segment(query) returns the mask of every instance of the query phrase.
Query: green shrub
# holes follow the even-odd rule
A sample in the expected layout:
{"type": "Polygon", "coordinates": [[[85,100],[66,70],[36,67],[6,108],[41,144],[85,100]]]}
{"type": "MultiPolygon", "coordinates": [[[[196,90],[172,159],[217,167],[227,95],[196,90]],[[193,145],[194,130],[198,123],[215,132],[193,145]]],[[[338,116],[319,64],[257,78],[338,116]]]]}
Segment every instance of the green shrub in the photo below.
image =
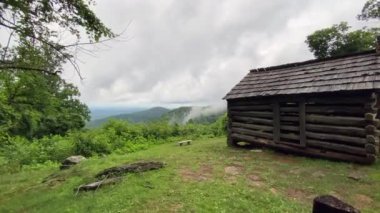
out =
{"type": "MultiPolygon", "coordinates": [[[[141,124],[133,124],[126,121],[118,120],[110,120],[101,127],[96,129],[78,131],[69,133],[64,136],[56,135],[48,136],[38,139],[29,140],[23,137],[10,137],[7,135],[0,135],[0,171],[17,171],[26,165],[42,165],[47,162],[57,163],[61,161],[67,157],[73,155],[82,155],[87,157],[101,155],[106,155],[114,152],[120,154],[124,154],[146,149],[150,146],[156,144],[171,142],[184,139],[194,139],[204,137],[212,137],[226,135],[227,116],[225,114],[212,124],[203,124],[189,123],[185,125],[179,125],[177,124],[171,125],[166,122],[160,121],[141,124]]],[[[28,166],[29,169],[34,166],[28,166]]]]}

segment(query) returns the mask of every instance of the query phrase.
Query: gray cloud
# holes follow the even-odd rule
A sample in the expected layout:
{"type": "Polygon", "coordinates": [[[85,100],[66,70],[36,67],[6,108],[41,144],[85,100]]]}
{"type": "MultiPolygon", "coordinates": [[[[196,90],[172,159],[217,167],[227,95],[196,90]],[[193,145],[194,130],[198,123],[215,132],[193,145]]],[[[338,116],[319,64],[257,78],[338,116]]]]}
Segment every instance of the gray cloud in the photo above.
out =
{"type": "Polygon", "coordinates": [[[207,104],[219,102],[226,92],[234,85],[252,68],[304,60],[312,58],[304,41],[307,35],[316,30],[345,20],[355,26],[364,25],[354,19],[366,0],[343,1],[339,0],[312,0],[308,1],[298,0],[289,1],[277,0],[268,1],[254,0],[208,0],[176,1],[172,0],[128,1],[113,0],[99,1],[94,11],[115,31],[121,31],[131,23],[123,36],[130,40],[126,42],[110,42],[107,47],[100,44],[95,57],[80,55],[81,60],[87,62],[81,65],[81,69],[86,79],[80,83],[71,68],[67,66],[66,78],[79,86],[82,93],[82,100],[91,105],[166,105],[182,103],[190,103],[207,104]]]}

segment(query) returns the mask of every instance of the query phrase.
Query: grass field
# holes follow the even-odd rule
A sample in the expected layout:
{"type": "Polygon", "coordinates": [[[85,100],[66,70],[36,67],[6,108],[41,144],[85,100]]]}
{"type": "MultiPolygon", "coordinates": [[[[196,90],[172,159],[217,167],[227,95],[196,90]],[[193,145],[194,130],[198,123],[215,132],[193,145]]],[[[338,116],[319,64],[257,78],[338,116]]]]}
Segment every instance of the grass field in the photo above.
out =
{"type": "Polygon", "coordinates": [[[14,174],[0,174],[0,212],[311,212],[312,199],[317,195],[326,194],[332,194],[350,203],[364,212],[379,212],[380,206],[380,164],[369,166],[362,166],[354,164],[334,162],[287,155],[267,150],[257,152],[246,149],[234,149],[226,147],[225,138],[195,140],[192,145],[179,147],[174,144],[166,144],[154,146],[147,150],[125,155],[113,155],[88,159],[80,164],[66,171],[59,171],[57,166],[51,165],[32,170],[27,170],[14,174]],[[124,177],[121,183],[111,186],[107,186],[94,192],[75,193],[73,189],[82,184],[94,180],[94,175],[102,169],[138,160],[155,160],[164,161],[167,165],[164,169],[137,174],[129,174],[124,177]],[[57,173],[57,178],[53,181],[41,183],[44,178],[53,173],[57,173]],[[348,178],[351,173],[362,178],[358,181],[348,178]]]}

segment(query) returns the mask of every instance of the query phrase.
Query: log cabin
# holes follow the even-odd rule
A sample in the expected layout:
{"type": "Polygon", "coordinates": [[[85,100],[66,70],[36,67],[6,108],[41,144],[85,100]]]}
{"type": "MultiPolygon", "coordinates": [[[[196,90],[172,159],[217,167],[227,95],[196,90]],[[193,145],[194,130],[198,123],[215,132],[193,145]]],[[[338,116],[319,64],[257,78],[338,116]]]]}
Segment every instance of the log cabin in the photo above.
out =
{"type": "Polygon", "coordinates": [[[379,145],[380,125],[378,113],[380,84],[380,38],[377,39],[378,49],[343,56],[320,59],[250,70],[248,74],[223,98],[227,100],[228,128],[228,134],[227,145],[236,147],[241,142],[249,143],[253,145],[269,147],[287,152],[316,157],[370,164],[375,162],[379,154],[379,145]]]}

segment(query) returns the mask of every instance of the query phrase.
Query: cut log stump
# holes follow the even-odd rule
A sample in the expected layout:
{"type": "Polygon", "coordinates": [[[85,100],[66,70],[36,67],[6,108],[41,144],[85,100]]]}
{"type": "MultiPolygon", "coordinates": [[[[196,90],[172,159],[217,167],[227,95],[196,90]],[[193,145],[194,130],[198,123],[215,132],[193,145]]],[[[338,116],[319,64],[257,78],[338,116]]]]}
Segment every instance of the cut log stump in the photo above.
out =
{"type": "Polygon", "coordinates": [[[314,199],[313,206],[313,213],[360,213],[360,210],[357,209],[333,196],[329,195],[322,195],[324,196],[319,196],[314,199]]]}

